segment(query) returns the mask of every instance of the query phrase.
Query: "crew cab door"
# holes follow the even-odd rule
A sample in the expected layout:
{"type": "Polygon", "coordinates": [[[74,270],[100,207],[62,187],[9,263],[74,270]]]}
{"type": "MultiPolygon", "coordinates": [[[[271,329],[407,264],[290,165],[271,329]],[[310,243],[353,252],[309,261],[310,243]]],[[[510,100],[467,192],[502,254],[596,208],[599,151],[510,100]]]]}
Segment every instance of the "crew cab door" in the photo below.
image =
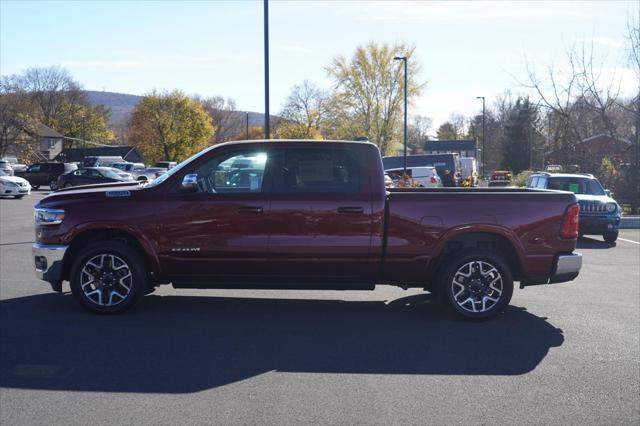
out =
{"type": "Polygon", "coordinates": [[[198,190],[192,193],[186,193],[177,188],[168,195],[169,211],[163,218],[160,235],[160,246],[161,260],[174,284],[178,286],[182,283],[191,286],[198,283],[203,287],[214,287],[216,283],[238,281],[259,280],[266,271],[269,228],[267,220],[269,209],[267,167],[270,161],[267,149],[246,148],[224,151],[202,163],[194,169],[185,172],[197,176],[198,190]]]}
{"type": "Polygon", "coordinates": [[[314,147],[280,148],[274,158],[273,186],[270,213],[272,227],[269,242],[269,275],[282,282],[289,282],[307,285],[316,288],[333,283],[371,283],[377,271],[377,264],[371,253],[372,223],[372,203],[368,177],[359,163],[357,154],[350,150],[329,145],[325,148],[314,147]]]}

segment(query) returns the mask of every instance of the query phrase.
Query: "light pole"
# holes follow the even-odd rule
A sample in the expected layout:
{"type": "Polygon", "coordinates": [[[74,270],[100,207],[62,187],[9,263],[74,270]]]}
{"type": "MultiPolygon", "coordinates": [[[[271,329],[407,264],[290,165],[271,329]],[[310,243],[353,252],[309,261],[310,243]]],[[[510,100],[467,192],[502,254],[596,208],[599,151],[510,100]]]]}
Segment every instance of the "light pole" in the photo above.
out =
{"type": "Polygon", "coordinates": [[[269,100],[269,53],[268,30],[268,0],[264,0],[263,4],[264,8],[264,62],[265,70],[264,68],[265,76],[265,110],[264,129],[265,139],[270,139],[270,123],[269,100]]]}
{"type": "Polygon", "coordinates": [[[403,150],[404,154],[404,174],[407,175],[407,56],[401,57],[394,57],[394,60],[402,60],[404,67],[404,127],[403,134],[404,146],[403,150]]]}
{"type": "Polygon", "coordinates": [[[249,137],[249,112],[246,112],[246,138],[248,141],[249,137]]]}
{"type": "Polygon", "coordinates": [[[485,96],[477,96],[476,99],[482,99],[482,146],[481,150],[482,152],[481,175],[484,180],[485,172],[485,157],[484,159],[485,154],[486,126],[485,101],[485,96]]]}

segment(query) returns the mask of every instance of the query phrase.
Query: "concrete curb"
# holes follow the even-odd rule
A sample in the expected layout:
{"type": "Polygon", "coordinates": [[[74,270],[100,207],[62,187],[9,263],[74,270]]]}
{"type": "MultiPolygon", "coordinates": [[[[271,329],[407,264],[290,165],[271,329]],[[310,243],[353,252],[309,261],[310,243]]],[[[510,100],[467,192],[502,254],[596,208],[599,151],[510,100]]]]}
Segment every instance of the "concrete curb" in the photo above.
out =
{"type": "Polygon", "coordinates": [[[619,228],[622,229],[636,229],[640,228],[640,216],[624,216],[626,217],[622,217],[620,223],[619,228]]]}

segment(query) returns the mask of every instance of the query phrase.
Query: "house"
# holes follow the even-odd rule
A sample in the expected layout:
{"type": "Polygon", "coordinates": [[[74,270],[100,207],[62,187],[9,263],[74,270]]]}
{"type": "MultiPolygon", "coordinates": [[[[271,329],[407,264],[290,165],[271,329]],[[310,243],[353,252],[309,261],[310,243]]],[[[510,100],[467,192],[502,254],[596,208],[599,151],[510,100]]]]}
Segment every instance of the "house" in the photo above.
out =
{"type": "Polygon", "coordinates": [[[92,147],[82,148],[75,148],[65,149],[56,156],[55,160],[63,162],[82,162],[85,157],[94,156],[120,156],[126,161],[144,163],[144,159],[134,146],[126,145],[115,145],[113,146],[92,147]]]}
{"type": "Polygon", "coordinates": [[[615,138],[605,134],[599,134],[585,139],[574,145],[559,149],[548,153],[545,157],[546,164],[574,165],[575,164],[579,166],[582,172],[597,173],[604,157],[608,157],[615,166],[626,163],[632,163],[634,160],[633,144],[629,141],[615,138]]]}
{"type": "Polygon", "coordinates": [[[53,129],[41,123],[37,123],[31,135],[33,138],[37,139],[37,144],[40,154],[47,160],[53,160],[63,149],[63,138],[65,137],[53,129]]]}
{"type": "Polygon", "coordinates": [[[476,144],[476,140],[429,140],[424,143],[424,149],[426,154],[435,154],[458,153],[460,157],[470,157],[477,158],[476,144]]]}

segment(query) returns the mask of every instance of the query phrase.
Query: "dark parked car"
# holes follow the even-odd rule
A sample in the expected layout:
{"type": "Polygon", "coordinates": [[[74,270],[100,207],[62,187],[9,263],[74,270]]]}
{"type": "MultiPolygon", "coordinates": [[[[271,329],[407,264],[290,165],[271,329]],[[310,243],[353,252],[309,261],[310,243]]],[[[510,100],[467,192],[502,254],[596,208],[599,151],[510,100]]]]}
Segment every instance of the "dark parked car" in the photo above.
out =
{"type": "Polygon", "coordinates": [[[118,174],[110,167],[94,167],[90,168],[79,169],[72,172],[61,175],[58,179],[58,188],[66,188],[74,186],[106,183],[131,181],[132,179],[128,179],[118,174]]]}
{"type": "Polygon", "coordinates": [[[579,274],[582,256],[572,251],[576,248],[579,207],[573,193],[524,189],[486,188],[458,191],[447,188],[385,188],[380,150],[372,143],[354,142],[271,141],[221,144],[201,152],[144,186],[136,182],[61,189],[35,204],[36,240],[32,254],[37,276],[51,283],[54,290],[61,291],[63,279],[69,281],[74,296],[83,306],[97,313],[122,313],[158,285],[170,283],[177,288],[212,288],[373,290],[377,283],[422,288],[435,292],[452,310],[467,318],[480,319],[498,315],[510,301],[516,280],[523,286],[571,281],[579,274]],[[252,159],[253,168],[234,168],[240,159],[252,159]]]}
{"type": "Polygon", "coordinates": [[[52,191],[58,189],[57,179],[61,175],[76,170],[77,166],[71,163],[55,163],[36,163],[28,167],[26,171],[22,172],[16,172],[16,175],[26,179],[31,185],[33,189],[37,189],[42,185],[48,185],[52,191]]]}
{"type": "Polygon", "coordinates": [[[602,235],[605,242],[615,242],[618,237],[622,210],[616,201],[610,197],[608,191],[604,189],[598,180],[592,174],[570,174],[539,172],[531,175],[527,182],[527,188],[532,188],[567,191],[575,193],[580,206],[579,235],[602,235]]]}

